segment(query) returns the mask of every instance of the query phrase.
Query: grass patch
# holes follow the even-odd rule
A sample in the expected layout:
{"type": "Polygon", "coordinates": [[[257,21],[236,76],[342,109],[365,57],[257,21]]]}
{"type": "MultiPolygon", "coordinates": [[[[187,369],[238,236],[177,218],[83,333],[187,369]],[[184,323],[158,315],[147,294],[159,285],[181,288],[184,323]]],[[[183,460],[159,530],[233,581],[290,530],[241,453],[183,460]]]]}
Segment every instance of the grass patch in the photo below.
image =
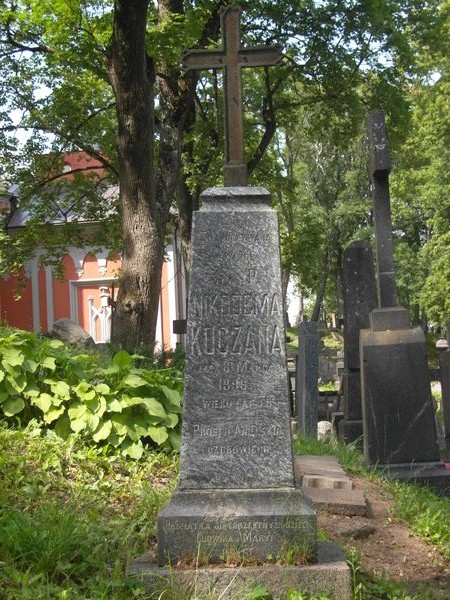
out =
{"type": "Polygon", "coordinates": [[[439,497],[427,488],[409,484],[401,484],[397,482],[390,482],[390,486],[394,494],[395,505],[394,512],[395,517],[406,522],[422,537],[439,548],[448,561],[450,558],[450,498],[439,497]]]}
{"type": "Polygon", "coordinates": [[[324,348],[335,351],[343,350],[343,339],[342,335],[328,329],[319,329],[319,334],[321,343],[322,343],[324,348]]]}
{"type": "MultiPolygon", "coordinates": [[[[108,454],[97,446],[87,446],[78,436],[65,441],[32,421],[25,429],[14,429],[0,423],[0,600],[68,599],[73,600],[121,600],[148,597],[137,581],[125,577],[127,566],[134,557],[147,551],[156,540],[156,516],[173,490],[178,469],[178,458],[147,449],[139,461],[108,454]]],[[[361,455],[355,445],[345,445],[336,441],[296,440],[295,451],[303,453],[336,455],[346,469],[381,481],[393,491],[395,499],[395,518],[408,522],[415,531],[437,546],[450,559],[450,500],[439,498],[427,490],[410,485],[385,482],[381,474],[365,469],[361,455]]],[[[399,585],[364,573],[358,556],[350,555],[348,559],[353,572],[355,600],[408,599],[399,585]]],[[[326,600],[326,595],[309,595],[292,589],[287,597],[291,600],[326,600]]],[[[271,598],[263,588],[256,588],[238,598],[271,598]]],[[[179,600],[201,600],[194,594],[180,593],[179,600]]],[[[175,591],[167,588],[161,598],[177,598],[175,591]]],[[[425,590],[420,600],[427,599],[425,590]]]]}
{"type": "Polygon", "coordinates": [[[424,600],[423,596],[412,596],[407,593],[404,586],[394,581],[386,579],[382,577],[374,577],[366,572],[363,568],[361,562],[361,557],[355,549],[353,549],[347,553],[347,564],[349,565],[351,572],[353,596],[353,600],[424,600]]]}
{"type": "Polygon", "coordinates": [[[286,336],[290,338],[290,339],[286,344],[287,347],[293,349],[297,349],[298,347],[298,328],[296,327],[288,327],[286,330],[286,336]]]}
{"type": "Polygon", "coordinates": [[[177,460],[156,452],[146,452],[138,462],[118,456],[108,456],[97,447],[88,447],[76,439],[66,442],[32,422],[24,430],[14,430],[0,424],[0,598],[17,599],[55,598],[86,599],[126,599],[142,596],[143,592],[135,582],[125,577],[126,568],[133,557],[146,551],[156,532],[156,517],[172,490],[177,469],[177,460]]]}

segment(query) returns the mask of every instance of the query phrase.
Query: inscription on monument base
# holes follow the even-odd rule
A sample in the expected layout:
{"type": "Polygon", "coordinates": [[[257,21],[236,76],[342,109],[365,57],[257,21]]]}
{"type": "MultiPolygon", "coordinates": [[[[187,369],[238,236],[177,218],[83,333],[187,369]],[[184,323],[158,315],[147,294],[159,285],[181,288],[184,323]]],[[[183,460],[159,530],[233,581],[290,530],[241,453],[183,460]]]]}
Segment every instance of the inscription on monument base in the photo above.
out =
{"type": "MultiPolygon", "coordinates": [[[[268,555],[275,556],[280,555],[288,548],[298,550],[306,556],[314,556],[316,544],[316,533],[315,512],[309,502],[305,501],[301,491],[294,489],[286,490],[232,491],[174,493],[173,505],[164,510],[163,518],[159,523],[159,537],[169,541],[172,553],[184,557],[208,556],[211,562],[223,560],[227,552],[231,550],[239,553],[242,557],[253,556],[267,561],[268,555]]],[[[160,557],[164,556],[165,546],[160,549],[160,557]]]]}

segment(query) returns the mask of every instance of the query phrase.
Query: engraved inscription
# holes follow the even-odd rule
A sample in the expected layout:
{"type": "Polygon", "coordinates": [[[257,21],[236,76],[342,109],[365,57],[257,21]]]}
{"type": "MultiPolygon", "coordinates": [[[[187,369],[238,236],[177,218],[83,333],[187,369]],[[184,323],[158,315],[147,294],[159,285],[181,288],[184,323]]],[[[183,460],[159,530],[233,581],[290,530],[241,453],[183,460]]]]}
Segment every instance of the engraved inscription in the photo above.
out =
{"type": "Polygon", "coordinates": [[[308,525],[301,519],[286,517],[275,520],[264,520],[264,521],[253,519],[234,521],[209,521],[205,520],[199,521],[185,521],[181,519],[171,519],[164,523],[164,528],[165,532],[172,533],[187,531],[194,533],[223,531],[228,532],[253,532],[270,531],[286,529],[308,530],[308,525]]]}
{"type": "Polygon", "coordinates": [[[203,534],[199,533],[197,536],[197,542],[207,544],[217,544],[243,543],[270,542],[274,542],[274,533],[257,533],[249,532],[240,534],[238,539],[229,534],[217,533],[219,534],[203,534]]]}
{"type": "Polygon", "coordinates": [[[246,260],[250,261],[254,255],[254,249],[250,247],[250,248],[240,245],[236,245],[226,248],[224,248],[221,254],[222,258],[230,259],[234,261],[241,260],[246,260]]]}
{"type": "Polygon", "coordinates": [[[253,231],[220,231],[200,230],[196,232],[196,236],[203,241],[208,242],[231,242],[233,243],[238,242],[246,244],[263,244],[265,245],[272,241],[272,236],[270,232],[257,230],[253,231]]]}
{"type": "Polygon", "coordinates": [[[234,408],[251,410],[260,409],[274,409],[277,405],[275,398],[271,396],[262,396],[258,397],[245,399],[246,398],[213,398],[203,399],[203,409],[217,409],[234,408]]]}
{"type": "Polygon", "coordinates": [[[195,295],[190,299],[191,305],[191,317],[196,318],[203,318],[211,315],[218,316],[228,316],[232,315],[243,316],[248,316],[252,315],[269,317],[275,315],[280,315],[281,302],[276,294],[234,294],[230,295],[226,294],[218,294],[214,295],[195,295]]]}
{"type": "Polygon", "coordinates": [[[226,378],[220,378],[218,387],[220,391],[255,391],[258,387],[258,382],[253,381],[246,379],[238,378],[234,379],[226,378]]]}
{"type": "Polygon", "coordinates": [[[224,356],[232,354],[242,355],[249,354],[270,354],[281,353],[282,345],[280,331],[278,325],[272,326],[263,326],[261,327],[248,325],[246,326],[218,327],[194,326],[192,331],[191,348],[192,356],[195,357],[205,355],[220,355],[224,356]]]}
{"type": "Polygon", "coordinates": [[[266,455],[273,454],[273,447],[260,444],[248,444],[244,445],[209,445],[205,446],[201,449],[201,453],[207,455],[219,456],[230,455],[266,455]]]}
{"type": "Polygon", "coordinates": [[[244,436],[278,436],[281,432],[281,428],[272,424],[268,426],[251,424],[247,425],[238,424],[234,426],[228,426],[224,427],[216,426],[206,426],[195,424],[193,428],[194,436],[205,437],[219,437],[235,435],[244,436]]]}
{"type": "Polygon", "coordinates": [[[222,361],[219,363],[211,362],[198,364],[197,367],[199,368],[200,372],[211,375],[217,373],[223,373],[227,375],[238,374],[249,374],[256,373],[258,374],[273,371],[277,371],[279,367],[278,363],[268,362],[264,363],[258,362],[252,362],[247,359],[239,359],[239,358],[234,361],[228,360],[222,361]]]}
{"type": "Polygon", "coordinates": [[[228,360],[223,363],[223,372],[227,374],[235,373],[239,374],[256,373],[268,372],[272,370],[278,371],[278,364],[270,363],[271,362],[263,363],[259,362],[257,363],[244,359],[244,360],[232,362],[228,360]]]}

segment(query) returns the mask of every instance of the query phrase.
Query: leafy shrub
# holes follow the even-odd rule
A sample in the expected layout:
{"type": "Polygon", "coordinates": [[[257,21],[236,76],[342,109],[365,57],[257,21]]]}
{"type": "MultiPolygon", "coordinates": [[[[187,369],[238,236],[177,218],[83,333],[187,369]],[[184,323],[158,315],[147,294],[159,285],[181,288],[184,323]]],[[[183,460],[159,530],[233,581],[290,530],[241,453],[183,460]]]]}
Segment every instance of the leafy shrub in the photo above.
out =
{"type": "Polygon", "coordinates": [[[41,338],[32,333],[17,330],[0,337],[0,415],[26,424],[32,419],[42,421],[65,440],[71,433],[81,434],[99,444],[116,448],[123,454],[137,459],[141,457],[144,443],[151,443],[166,450],[178,450],[180,446],[180,424],[182,381],[181,372],[174,368],[147,369],[134,367],[134,362],[142,358],[122,351],[115,354],[107,366],[101,366],[95,354],[75,354],[59,340],[41,338]]]}

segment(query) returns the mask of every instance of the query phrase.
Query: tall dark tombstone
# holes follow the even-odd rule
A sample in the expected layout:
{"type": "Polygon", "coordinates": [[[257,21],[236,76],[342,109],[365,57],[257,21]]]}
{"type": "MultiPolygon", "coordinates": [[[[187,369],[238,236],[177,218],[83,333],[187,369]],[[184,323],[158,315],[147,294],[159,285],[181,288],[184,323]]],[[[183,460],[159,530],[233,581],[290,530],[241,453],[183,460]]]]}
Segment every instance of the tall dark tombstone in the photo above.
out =
{"type": "Polygon", "coordinates": [[[386,138],[386,132],[383,111],[371,111],[369,118],[369,139],[371,154],[370,172],[372,179],[376,241],[379,308],[370,312],[370,328],[361,331],[360,338],[361,380],[365,458],[367,463],[384,469],[387,475],[401,479],[414,479],[442,490],[450,490],[450,474],[440,461],[434,409],[429,378],[425,337],[421,327],[410,327],[407,311],[397,305],[397,300],[393,262],[389,185],[390,153],[386,138]]]}
{"type": "Polygon", "coordinates": [[[239,9],[228,7],[222,10],[223,49],[208,51],[188,51],[184,57],[185,66],[191,68],[225,68],[227,159],[224,171],[226,187],[208,189],[201,196],[202,208],[194,213],[192,236],[192,258],[189,295],[180,477],[178,487],[158,518],[158,559],[160,565],[201,558],[213,562],[224,561],[229,554],[266,560],[269,555],[278,556],[289,547],[314,557],[316,546],[316,514],[311,504],[294,481],[289,398],[286,359],[277,214],[270,206],[270,195],[264,188],[246,187],[246,168],[243,155],[241,67],[277,63],[280,57],[279,48],[240,49],[239,9]]]}
{"type": "Polygon", "coordinates": [[[377,307],[377,296],[375,279],[373,254],[369,243],[366,239],[352,242],[343,252],[343,296],[344,318],[343,330],[344,340],[344,364],[343,383],[344,401],[343,411],[344,415],[338,426],[339,437],[346,442],[352,442],[363,437],[362,404],[361,395],[359,335],[361,330],[369,327],[369,313],[377,307]]]}
{"type": "Polygon", "coordinates": [[[318,360],[318,322],[302,322],[299,328],[298,349],[296,379],[296,388],[294,417],[297,421],[297,430],[299,434],[303,436],[317,438],[318,408],[319,395],[318,388],[319,369],[318,360]]]}
{"type": "Polygon", "coordinates": [[[440,349],[439,354],[440,379],[441,387],[441,407],[444,423],[444,436],[446,459],[450,459],[450,328],[448,323],[447,325],[447,342],[446,347],[440,349]]]}

